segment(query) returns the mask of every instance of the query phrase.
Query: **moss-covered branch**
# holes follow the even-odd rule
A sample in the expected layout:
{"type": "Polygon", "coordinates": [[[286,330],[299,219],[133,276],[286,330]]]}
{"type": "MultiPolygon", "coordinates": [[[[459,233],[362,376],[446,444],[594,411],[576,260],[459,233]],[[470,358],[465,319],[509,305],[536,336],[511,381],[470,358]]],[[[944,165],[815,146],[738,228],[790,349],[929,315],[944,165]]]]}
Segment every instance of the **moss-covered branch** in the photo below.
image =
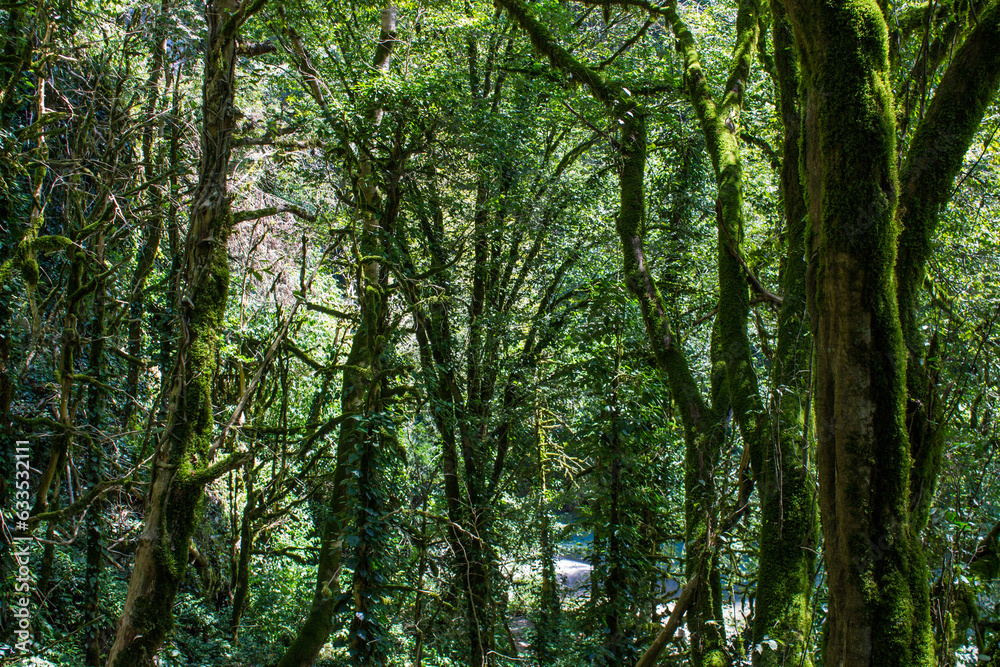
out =
{"type": "Polygon", "coordinates": [[[907,379],[910,407],[909,421],[913,468],[911,474],[911,502],[916,528],[926,525],[933,496],[943,448],[943,433],[940,427],[941,406],[933,378],[935,371],[933,359],[925,359],[924,337],[919,329],[918,314],[926,264],[931,255],[939,215],[951,197],[954,182],[985,114],[1000,88],[1000,2],[993,1],[957,52],[939,84],[922,121],[915,132],[901,172],[901,188],[898,216],[903,228],[899,240],[896,264],[897,295],[904,338],[909,352],[907,379]]]}
{"type": "Polygon", "coordinates": [[[36,236],[37,229],[31,228],[15,249],[14,254],[0,265],[0,287],[5,286],[15,270],[20,269],[23,276],[29,283],[34,284],[38,279],[38,268],[35,256],[40,252],[44,253],[64,249],[73,243],[68,237],[55,235],[45,236],[36,236]]]}
{"type": "Polygon", "coordinates": [[[32,525],[45,521],[61,521],[79,514],[83,512],[88,508],[105,493],[111,489],[124,485],[129,479],[124,477],[116,479],[103,481],[93,486],[72,504],[64,508],[31,516],[27,521],[32,525]]]}
{"type": "Polygon", "coordinates": [[[269,217],[285,213],[289,213],[299,218],[310,222],[314,222],[318,219],[317,215],[312,214],[298,206],[292,204],[285,203],[277,205],[248,211],[234,212],[233,217],[234,224],[260,219],[265,217],[269,217]]]}
{"type": "Polygon", "coordinates": [[[606,79],[600,74],[577,59],[556,40],[546,26],[539,21],[530,13],[522,0],[498,0],[497,4],[504,8],[526,33],[533,46],[541,53],[549,59],[553,66],[587,86],[598,100],[610,108],[621,106],[626,95],[620,84],[606,79]]]}
{"type": "Polygon", "coordinates": [[[233,470],[237,469],[247,461],[251,456],[249,452],[236,452],[228,456],[224,459],[197,471],[191,477],[191,484],[199,487],[203,487],[233,470]]]}

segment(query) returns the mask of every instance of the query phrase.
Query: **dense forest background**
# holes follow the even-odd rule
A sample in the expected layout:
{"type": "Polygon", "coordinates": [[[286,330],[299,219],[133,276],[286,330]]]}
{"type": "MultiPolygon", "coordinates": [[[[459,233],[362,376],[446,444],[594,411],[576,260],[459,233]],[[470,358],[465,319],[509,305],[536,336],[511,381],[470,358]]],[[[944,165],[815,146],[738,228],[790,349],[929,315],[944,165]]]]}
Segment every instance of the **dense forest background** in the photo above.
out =
{"type": "Polygon", "coordinates": [[[1000,665],[1000,322],[1000,0],[664,0],[150,1],[0,2],[0,426],[4,540],[0,665],[472,665],[871,665],[1000,665]],[[30,545],[28,592],[14,554],[30,545]],[[28,595],[29,632],[16,616],[28,595]]]}

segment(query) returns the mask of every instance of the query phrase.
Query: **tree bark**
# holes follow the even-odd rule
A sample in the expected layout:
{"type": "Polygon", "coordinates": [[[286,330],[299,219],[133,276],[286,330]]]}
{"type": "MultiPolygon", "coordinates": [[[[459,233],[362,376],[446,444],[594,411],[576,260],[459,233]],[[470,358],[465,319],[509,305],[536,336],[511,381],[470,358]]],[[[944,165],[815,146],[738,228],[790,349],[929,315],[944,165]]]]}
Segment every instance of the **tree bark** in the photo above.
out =
{"type": "Polygon", "coordinates": [[[247,602],[249,591],[249,569],[253,546],[253,522],[257,499],[254,490],[254,480],[255,474],[254,465],[255,461],[252,457],[247,463],[244,469],[244,478],[246,498],[240,524],[240,539],[239,552],[235,576],[235,582],[230,623],[230,634],[233,642],[237,643],[240,624],[247,602]]]}
{"type": "Polygon", "coordinates": [[[978,23],[956,52],[914,134],[901,171],[898,216],[902,229],[899,239],[896,264],[897,293],[903,334],[908,351],[907,382],[909,399],[907,417],[913,466],[910,483],[911,491],[910,507],[918,530],[926,525],[935,489],[943,446],[942,407],[935,384],[935,360],[926,358],[925,338],[920,329],[918,315],[926,265],[931,255],[939,215],[952,196],[953,185],[986,111],[1000,89],[1000,2],[994,1],[979,18],[978,23]]]}
{"type": "Polygon", "coordinates": [[[146,180],[151,214],[145,229],[145,236],[130,286],[129,303],[128,346],[129,361],[125,385],[126,401],[123,411],[123,428],[129,429],[131,418],[138,401],[138,382],[140,370],[138,360],[142,355],[142,320],[145,283],[153,268],[163,233],[163,196],[158,185],[154,183],[162,167],[162,160],[155,159],[153,153],[153,140],[156,133],[156,116],[159,106],[161,77],[163,78],[166,43],[165,26],[170,9],[170,0],[162,0],[154,32],[153,55],[149,77],[146,86],[146,99],[143,111],[142,153],[143,173],[146,180]]]}
{"type": "MultiPolygon", "coordinates": [[[[358,179],[359,201],[363,201],[365,209],[362,214],[359,254],[367,259],[359,266],[356,284],[360,306],[360,325],[354,334],[343,374],[341,401],[341,414],[344,419],[338,436],[335,473],[323,523],[316,589],[309,613],[292,644],[282,658],[279,667],[309,667],[314,663],[333,629],[335,616],[346,601],[340,590],[340,577],[344,552],[344,540],[347,527],[348,485],[352,470],[358,467],[354,457],[365,435],[360,423],[369,409],[366,403],[378,361],[384,350],[387,296],[384,290],[388,275],[383,273],[380,262],[371,258],[381,254],[399,208],[398,189],[383,201],[369,157],[360,159],[358,179]],[[376,217],[373,211],[381,211],[381,217],[376,217]]],[[[396,39],[397,7],[390,1],[383,10],[380,36],[373,62],[375,70],[386,72],[391,65],[396,39]]],[[[311,84],[318,104],[323,104],[316,71],[310,67],[304,75],[311,84]]],[[[384,111],[374,106],[369,111],[369,121],[373,130],[380,125],[384,111]]],[[[305,55],[301,39],[296,36],[300,59],[305,55]]],[[[356,598],[365,597],[358,591],[353,591],[356,598]]]]}
{"type": "Polygon", "coordinates": [[[807,291],[815,345],[815,405],[820,504],[829,593],[824,663],[847,666],[933,665],[933,645],[923,639],[929,619],[917,608],[911,591],[922,574],[920,546],[909,516],[910,455],[904,414],[906,358],[896,299],[893,271],[898,230],[895,224],[897,193],[895,125],[889,75],[888,31],[881,7],[872,0],[785,0],[795,32],[803,70],[805,98],[804,167],[809,216],[807,291]]]}
{"type": "Polygon", "coordinates": [[[227,241],[233,225],[227,186],[232,132],[235,128],[233,101],[235,89],[235,48],[237,32],[249,16],[262,9],[265,0],[219,0],[206,5],[207,33],[199,178],[195,188],[180,275],[179,311],[181,320],[168,393],[167,419],[155,453],[145,518],[127,594],[114,641],[106,662],[107,667],[153,666],[156,654],[173,626],[172,606],[187,566],[191,537],[196,527],[205,484],[243,462],[239,455],[213,466],[209,459],[213,430],[212,392],[217,362],[217,340],[227,304],[229,277],[227,241]]]}
{"type": "MultiPolygon", "coordinates": [[[[103,429],[105,392],[103,388],[105,380],[105,367],[104,360],[106,328],[105,315],[107,296],[105,279],[101,278],[95,286],[92,321],[90,329],[91,344],[88,357],[89,374],[94,381],[88,386],[87,423],[90,428],[86,458],[86,480],[88,488],[96,488],[103,478],[101,471],[103,449],[98,438],[103,429]]],[[[100,642],[102,627],[100,610],[101,590],[100,582],[104,559],[103,547],[104,503],[99,497],[91,506],[87,515],[86,580],[86,598],[84,606],[86,629],[83,640],[87,667],[100,667],[102,652],[100,642]]],[[[96,243],[97,249],[98,270],[102,270],[104,259],[104,239],[102,233],[96,243]]]]}
{"type": "Polygon", "coordinates": [[[804,257],[807,216],[803,190],[799,175],[799,146],[801,131],[801,113],[798,102],[799,76],[793,46],[792,29],[781,2],[771,2],[774,52],[774,68],[780,119],[784,129],[781,174],[781,190],[784,210],[786,254],[782,270],[783,301],[778,315],[778,337],[774,361],[775,388],[771,400],[771,426],[756,474],[761,510],[760,544],[753,627],[754,667],[777,667],[788,664],[810,665],[811,595],[814,582],[815,552],[819,540],[816,499],[808,468],[813,441],[806,430],[810,410],[808,373],[812,351],[806,308],[806,261],[804,257]],[[767,641],[774,640],[777,645],[773,650],[767,641]]]}

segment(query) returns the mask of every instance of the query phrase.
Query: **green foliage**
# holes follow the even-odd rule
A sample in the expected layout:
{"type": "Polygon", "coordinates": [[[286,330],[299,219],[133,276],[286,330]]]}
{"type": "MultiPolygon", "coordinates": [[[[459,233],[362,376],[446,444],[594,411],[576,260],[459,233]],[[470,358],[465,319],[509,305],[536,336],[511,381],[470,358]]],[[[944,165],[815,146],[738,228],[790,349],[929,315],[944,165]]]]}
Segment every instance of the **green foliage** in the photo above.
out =
{"type": "MultiPolygon", "coordinates": [[[[817,659],[829,588],[801,555],[823,550],[807,520],[816,481],[811,440],[817,433],[803,273],[794,318],[759,293],[753,281],[789,302],[789,265],[810,251],[798,221],[784,220],[781,146],[793,123],[778,97],[778,24],[766,7],[754,5],[755,27],[727,0],[675,6],[691,39],[677,44],[666,5],[539,2],[488,3],[400,2],[391,66],[372,68],[384,3],[294,1],[268,4],[243,27],[236,67],[228,199],[237,214],[272,207],[293,211],[246,221],[205,242],[215,250],[196,304],[178,294],[200,160],[198,132],[210,106],[202,95],[206,3],[96,3],[9,5],[0,10],[0,162],[0,405],[4,437],[32,442],[33,484],[52,466],[48,509],[75,509],[34,533],[52,541],[52,575],[35,597],[36,664],[84,665],[89,635],[107,656],[144,525],[154,453],[162,450],[179,340],[196,343],[183,426],[197,435],[179,464],[183,478],[204,466],[225,426],[219,452],[253,452],[252,465],[214,481],[162,560],[165,575],[182,575],[173,605],[150,599],[154,620],[176,618],[158,657],[160,665],[273,665],[286,655],[320,594],[337,595],[324,622],[333,628],[317,665],[467,664],[481,643],[487,665],[633,665],[651,643],[695,560],[684,537],[716,540],[718,568],[698,616],[724,618],[711,659],[767,666],[786,641],[801,644],[805,662],[817,659]],[[740,426],[753,391],[723,376],[757,377],[767,452],[753,451],[757,490],[739,524],[709,535],[736,510],[741,463],[753,440],[740,426]],[[339,580],[317,582],[323,536],[336,524],[339,580]],[[234,614],[244,513],[252,541],[242,614],[234,614]],[[86,532],[98,527],[104,570],[88,581],[86,532]],[[761,633],[737,609],[802,621],[761,633]],[[719,210],[736,235],[733,255],[720,254],[719,210]],[[76,505],[100,478],[115,481],[87,511],[76,505]],[[47,123],[35,126],[39,74],[45,67],[47,123]],[[138,290],[135,281],[154,228],[161,234],[138,290]],[[341,413],[355,380],[366,388],[357,412],[341,413]],[[668,334],[671,357],[658,360],[648,332],[668,334]],[[657,299],[635,302],[642,265],[657,299]],[[768,589],[760,563],[791,574],[768,589]],[[559,581],[571,566],[580,569],[575,594],[559,581]],[[165,35],[164,71],[156,76],[154,52],[165,35]],[[343,508],[333,516],[338,479],[346,479],[343,508]],[[697,97],[700,84],[719,94],[710,107],[697,97]],[[348,359],[354,347],[380,351],[373,357],[348,359]],[[619,234],[643,252],[624,256],[619,234]],[[99,387],[99,420],[87,398],[99,387]],[[95,329],[102,298],[105,334],[95,329]]],[[[912,171],[914,145],[948,154],[950,177],[918,191],[941,201],[924,206],[926,253],[902,311],[912,370],[925,369],[917,396],[942,447],[924,460],[926,527],[912,549],[925,552],[938,664],[994,664],[1000,658],[997,415],[1000,148],[995,93],[949,106],[948,122],[962,121],[961,138],[924,128],[952,58],[921,60],[942,40],[956,49],[998,12],[996,3],[887,8],[900,16],[877,83],[895,105],[866,110],[892,128],[900,153],[879,143],[892,168],[912,171]]],[[[664,665],[700,660],[689,633],[667,643],[664,665]]],[[[201,490],[183,487],[170,501],[172,518],[196,507],[201,490]]],[[[848,209],[873,196],[859,184],[826,196],[848,209]]],[[[897,248],[872,244],[865,256],[886,276],[897,248]]],[[[880,227],[909,223],[869,210],[880,227]]],[[[891,280],[877,295],[890,315],[891,280]]]]}

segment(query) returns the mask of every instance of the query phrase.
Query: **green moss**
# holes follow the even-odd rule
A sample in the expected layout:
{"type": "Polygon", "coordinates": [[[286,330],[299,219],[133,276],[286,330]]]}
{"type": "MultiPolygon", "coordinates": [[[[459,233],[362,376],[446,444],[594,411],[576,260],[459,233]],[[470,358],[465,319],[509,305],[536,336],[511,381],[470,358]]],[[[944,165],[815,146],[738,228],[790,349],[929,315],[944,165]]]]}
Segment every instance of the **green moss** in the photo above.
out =
{"type": "Polygon", "coordinates": [[[37,260],[33,257],[27,257],[22,262],[20,266],[21,276],[28,285],[33,286],[37,285],[40,275],[40,270],[37,260]]]}
{"type": "MultiPolygon", "coordinates": [[[[928,521],[944,445],[943,430],[934,426],[942,420],[941,406],[934,379],[935,367],[934,358],[924,359],[924,342],[917,316],[926,263],[930,257],[939,214],[951,197],[953,183],[988,107],[1000,87],[1000,4],[994,3],[980,16],[975,28],[956,53],[939,85],[923,119],[916,129],[902,170],[899,218],[903,228],[899,241],[896,269],[897,292],[902,328],[909,354],[907,381],[910,410],[908,415],[911,458],[910,498],[914,540],[928,521]]],[[[915,649],[925,653],[932,644],[929,616],[928,572],[920,554],[915,554],[916,562],[921,571],[912,578],[913,595],[920,620],[914,639],[915,649]]]]}
{"type": "Polygon", "coordinates": [[[953,183],[988,107],[1000,87],[1000,6],[993,2],[978,19],[976,27],[955,54],[912,138],[901,173],[900,220],[903,230],[900,237],[896,270],[899,301],[904,332],[911,352],[920,355],[923,344],[916,322],[917,299],[922,286],[925,266],[930,255],[939,213],[951,197],[953,183]]]}
{"type": "Polygon", "coordinates": [[[812,295],[817,356],[816,405],[819,474],[828,567],[847,576],[831,576],[828,661],[838,662],[851,634],[867,627],[871,634],[872,665],[922,665],[933,659],[914,638],[922,635],[921,605],[913,587],[921,576],[919,546],[909,525],[909,447],[904,420],[906,358],[897,308],[893,272],[897,234],[896,215],[895,128],[889,84],[887,28],[879,6],[870,0],[845,0],[816,7],[805,3],[789,3],[789,13],[799,34],[806,78],[807,104],[805,179],[810,188],[811,246],[816,254],[812,295]]]}
{"type": "Polygon", "coordinates": [[[812,443],[804,435],[808,387],[804,370],[810,360],[812,339],[805,317],[806,293],[806,263],[804,259],[806,213],[801,181],[798,177],[800,126],[797,103],[798,72],[790,38],[791,29],[782,4],[774,1],[772,8],[774,24],[775,71],[779,93],[779,108],[785,131],[783,143],[782,192],[785,215],[786,256],[782,268],[783,303],[780,310],[774,374],[778,387],[772,413],[774,440],[766,445],[757,479],[761,510],[759,572],[768,574],[758,578],[752,643],[763,648],[753,663],[759,667],[774,667],[787,664],[810,665],[809,643],[812,620],[810,595],[813,587],[818,520],[814,488],[806,467],[812,443]],[[774,651],[764,642],[770,638],[778,644],[774,651]]]}

